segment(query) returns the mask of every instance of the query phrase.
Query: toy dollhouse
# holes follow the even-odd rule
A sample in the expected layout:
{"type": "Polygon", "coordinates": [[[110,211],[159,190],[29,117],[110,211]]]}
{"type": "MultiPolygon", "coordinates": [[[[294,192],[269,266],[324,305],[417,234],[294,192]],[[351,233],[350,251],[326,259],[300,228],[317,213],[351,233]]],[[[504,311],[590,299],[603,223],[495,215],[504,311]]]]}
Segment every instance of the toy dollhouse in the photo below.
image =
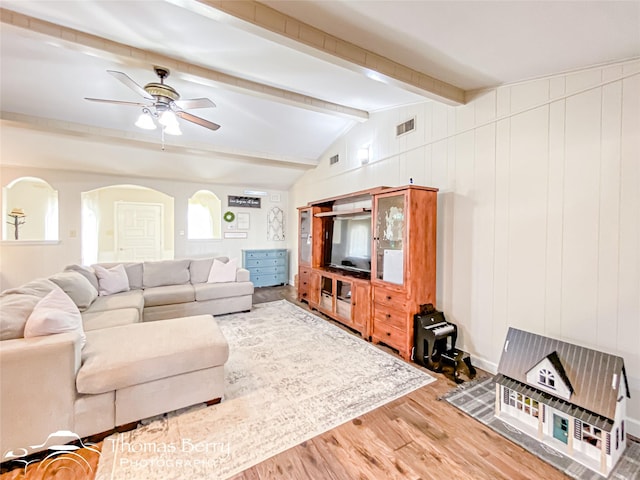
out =
{"type": "Polygon", "coordinates": [[[505,422],[600,474],[607,477],[627,446],[625,428],[626,402],[630,395],[623,358],[616,356],[509,327],[496,376],[495,415],[505,422]]]}

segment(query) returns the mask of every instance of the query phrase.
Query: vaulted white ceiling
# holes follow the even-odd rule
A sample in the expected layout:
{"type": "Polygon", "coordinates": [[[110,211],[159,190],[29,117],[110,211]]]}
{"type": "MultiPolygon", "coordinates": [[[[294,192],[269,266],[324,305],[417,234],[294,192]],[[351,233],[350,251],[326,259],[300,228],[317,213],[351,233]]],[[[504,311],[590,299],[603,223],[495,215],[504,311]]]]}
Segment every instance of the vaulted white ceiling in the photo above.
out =
{"type": "Polygon", "coordinates": [[[465,92],[588,66],[640,56],[640,2],[590,1],[547,2],[421,1],[306,1],[222,2],[210,0],[158,0],[136,1],[76,0],[58,1],[2,0],[1,57],[2,164],[181,179],[286,189],[308,168],[312,168],[326,149],[355,123],[365,121],[370,112],[428,100],[441,101],[454,105],[464,101],[465,92]],[[189,111],[222,126],[215,132],[181,120],[182,137],[162,137],[158,131],[143,131],[133,125],[141,110],[137,107],[89,102],[84,96],[144,103],[144,99],[105,71],[122,71],[142,86],[158,80],[152,69],[156,64],[172,70],[166,82],[180,92],[182,98],[210,97],[218,107],[189,111]]]}

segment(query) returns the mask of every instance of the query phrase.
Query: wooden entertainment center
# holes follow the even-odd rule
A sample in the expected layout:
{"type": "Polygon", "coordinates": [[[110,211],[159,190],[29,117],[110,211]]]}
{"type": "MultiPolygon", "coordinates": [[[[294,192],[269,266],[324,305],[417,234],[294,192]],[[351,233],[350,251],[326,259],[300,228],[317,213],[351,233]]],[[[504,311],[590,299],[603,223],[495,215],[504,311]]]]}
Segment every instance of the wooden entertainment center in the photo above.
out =
{"type": "Polygon", "coordinates": [[[385,344],[397,350],[404,359],[410,359],[413,345],[413,316],[420,311],[420,304],[435,303],[436,275],[436,261],[437,189],[413,185],[399,187],[379,187],[350,194],[312,202],[299,208],[298,265],[298,299],[306,302],[313,308],[360,333],[364,339],[385,344]]]}

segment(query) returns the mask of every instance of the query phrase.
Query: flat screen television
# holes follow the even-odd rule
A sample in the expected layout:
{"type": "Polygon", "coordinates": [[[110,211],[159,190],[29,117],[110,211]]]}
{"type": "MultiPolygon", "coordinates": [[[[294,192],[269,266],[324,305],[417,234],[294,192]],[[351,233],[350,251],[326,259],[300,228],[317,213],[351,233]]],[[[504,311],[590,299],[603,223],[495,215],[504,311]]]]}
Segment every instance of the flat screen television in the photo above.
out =
{"type": "Polygon", "coordinates": [[[329,266],[341,270],[367,273],[371,273],[371,213],[354,216],[336,216],[333,220],[333,230],[331,246],[329,266]]]}

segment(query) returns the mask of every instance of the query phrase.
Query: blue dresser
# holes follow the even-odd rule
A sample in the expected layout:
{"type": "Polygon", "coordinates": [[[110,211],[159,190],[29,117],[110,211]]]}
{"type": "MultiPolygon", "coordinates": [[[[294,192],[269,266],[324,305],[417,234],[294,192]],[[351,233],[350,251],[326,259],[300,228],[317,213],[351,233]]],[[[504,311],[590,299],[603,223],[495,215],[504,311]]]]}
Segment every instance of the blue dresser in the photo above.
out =
{"type": "Polygon", "coordinates": [[[288,283],[288,250],[284,249],[261,249],[259,250],[242,250],[243,258],[243,268],[249,270],[250,274],[250,279],[253,283],[255,287],[259,287],[279,285],[283,285],[288,283]]]}

